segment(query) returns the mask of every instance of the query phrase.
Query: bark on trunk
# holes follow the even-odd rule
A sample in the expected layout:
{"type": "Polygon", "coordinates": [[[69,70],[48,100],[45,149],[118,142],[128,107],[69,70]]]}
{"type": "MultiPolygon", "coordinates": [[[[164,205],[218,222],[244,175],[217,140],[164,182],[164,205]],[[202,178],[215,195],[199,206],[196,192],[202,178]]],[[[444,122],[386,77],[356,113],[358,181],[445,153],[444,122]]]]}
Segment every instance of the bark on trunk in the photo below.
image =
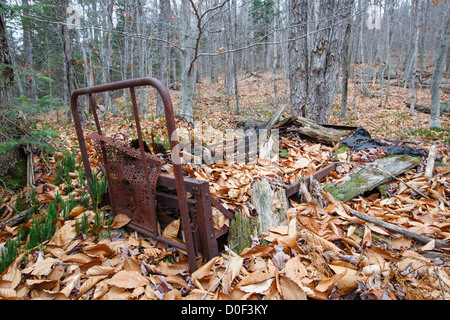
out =
{"type": "MultiPolygon", "coordinates": [[[[73,91],[77,89],[76,73],[75,68],[75,61],[73,53],[72,38],[69,30],[67,24],[62,24],[61,27],[61,34],[60,34],[62,43],[64,58],[65,69],[66,93],[66,102],[68,105],[68,113],[67,111],[68,122],[71,123],[72,119],[70,108],[70,99],[73,91]]],[[[58,16],[61,21],[66,21],[66,14],[63,9],[64,5],[63,5],[62,1],[58,1],[57,4],[58,16]]],[[[86,117],[84,113],[81,104],[77,107],[80,114],[81,121],[85,121],[86,117]]]]}
{"type": "Polygon", "coordinates": [[[190,10],[191,5],[189,0],[183,0],[182,3],[181,13],[182,33],[182,45],[183,51],[181,56],[182,76],[182,103],[180,115],[184,120],[190,123],[193,123],[193,100],[195,91],[196,75],[196,69],[190,67],[194,57],[194,51],[193,47],[194,45],[192,35],[192,30],[190,10]]]}
{"type": "MultiPolygon", "coordinates": [[[[6,24],[3,17],[3,12],[4,8],[0,1],[0,111],[13,107],[13,99],[14,71],[12,65],[12,60],[10,55],[9,46],[6,34],[6,24]]],[[[10,151],[0,153],[0,179],[5,186],[12,188],[26,185],[26,155],[17,148],[10,151]]],[[[7,142],[19,137],[16,136],[9,130],[10,124],[4,120],[7,117],[1,117],[0,126],[2,134],[0,136],[0,143],[7,142]]]]}
{"type": "Polygon", "coordinates": [[[289,36],[288,50],[289,58],[289,71],[290,91],[291,113],[293,115],[304,117],[307,102],[308,88],[308,74],[309,70],[307,34],[308,6],[308,0],[301,0],[299,1],[290,1],[289,16],[289,25],[299,25],[290,29],[289,36]]]}
{"type": "MultiPolygon", "coordinates": [[[[34,60],[31,29],[27,17],[22,17],[23,35],[24,52],[26,75],[26,97],[35,102],[38,98],[36,88],[36,83],[34,73],[34,60]]],[[[23,0],[22,2],[24,13],[27,14],[29,13],[28,6],[29,5],[28,0],[23,0]]]]}
{"type": "Polygon", "coordinates": [[[307,27],[307,14],[308,10],[307,1],[301,2],[293,1],[290,15],[293,23],[300,26],[292,28],[291,39],[289,44],[290,62],[291,100],[292,108],[290,112],[294,115],[304,116],[318,123],[328,123],[337,87],[342,48],[348,21],[354,0],[347,0],[340,2],[328,0],[320,2],[320,6],[315,6],[315,14],[317,18],[314,28],[314,39],[309,53],[306,33],[307,27]],[[311,57],[308,62],[308,53],[311,57]]]}
{"type": "Polygon", "coordinates": [[[446,18],[447,19],[446,26],[437,55],[435,70],[433,74],[432,80],[432,84],[431,95],[432,93],[431,105],[430,128],[441,128],[440,113],[441,91],[442,79],[444,64],[450,44],[450,9],[447,9],[447,13],[446,18]]]}
{"type": "MultiPolygon", "coordinates": [[[[169,86],[169,48],[166,43],[161,43],[158,49],[158,78],[164,85],[169,86]]],[[[159,0],[160,4],[159,25],[158,24],[159,32],[159,37],[164,40],[168,41],[169,33],[167,21],[170,21],[171,14],[170,1],[164,0],[159,0]]],[[[158,94],[156,109],[157,116],[164,115],[164,108],[162,100],[158,94]]]]}
{"type": "Polygon", "coordinates": [[[14,71],[12,67],[12,62],[10,54],[9,49],[8,41],[6,35],[6,25],[2,13],[4,9],[0,2],[0,108],[6,108],[12,106],[13,98],[12,93],[14,82],[14,71]]]}

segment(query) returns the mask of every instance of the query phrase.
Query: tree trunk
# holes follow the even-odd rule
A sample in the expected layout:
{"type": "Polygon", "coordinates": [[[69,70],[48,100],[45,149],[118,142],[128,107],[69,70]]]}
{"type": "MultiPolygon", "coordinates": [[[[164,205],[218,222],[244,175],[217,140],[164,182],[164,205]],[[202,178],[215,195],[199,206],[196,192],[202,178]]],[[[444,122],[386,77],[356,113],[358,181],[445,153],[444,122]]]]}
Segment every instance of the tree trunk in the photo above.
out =
{"type": "MultiPolygon", "coordinates": [[[[64,57],[65,67],[64,73],[65,73],[66,90],[65,96],[66,102],[68,105],[68,110],[67,114],[68,118],[68,123],[71,123],[72,119],[70,108],[70,102],[72,93],[76,90],[77,86],[75,67],[75,61],[73,53],[72,38],[69,30],[67,24],[62,24],[61,27],[61,35],[60,33],[62,44],[64,57]]],[[[66,14],[63,9],[64,5],[61,0],[59,0],[57,3],[58,16],[61,21],[66,21],[66,14]]],[[[83,106],[79,105],[78,110],[81,120],[85,121],[86,117],[83,110],[83,106]]]]}
{"type": "MultiPolygon", "coordinates": [[[[4,7],[0,1],[0,112],[13,107],[13,97],[14,75],[6,32],[6,25],[3,16],[4,7]]],[[[0,181],[6,186],[10,188],[26,185],[26,156],[16,148],[10,151],[0,153],[0,181]]],[[[10,124],[5,120],[8,116],[1,116],[0,125],[1,132],[0,139],[0,143],[7,142],[19,138],[9,131],[10,124]]],[[[16,132],[16,127],[12,131],[16,132]]]]}
{"type": "Polygon", "coordinates": [[[450,9],[447,9],[446,21],[446,25],[437,55],[436,61],[435,68],[431,82],[432,85],[431,94],[432,92],[431,105],[430,128],[441,128],[440,113],[441,88],[443,71],[445,61],[450,44],[450,9]]]}
{"type": "Polygon", "coordinates": [[[294,115],[304,117],[306,108],[308,91],[309,69],[307,34],[308,8],[308,0],[301,0],[297,1],[291,0],[289,2],[290,5],[288,9],[289,13],[289,25],[297,25],[297,27],[290,27],[288,48],[289,60],[290,101],[291,103],[291,114],[294,115]]]}
{"type": "MultiPolygon", "coordinates": [[[[38,97],[37,95],[36,84],[34,73],[34,59],[33,50],[31,28],[27,17],[22,16],[23,37],[24,55],[25,60],[26,80],[26,97],[32,101],[36,101],[38,97]]],[[[25,14],[29,14],[28,5],[29,5],[28,0],[22,0],[22,5],[24,8],[23,10],[25,14]]]]}
{"type": "MultiPolygon", "coordinates": [[[[106,0],[102,7],[103,26],[106,30],[102,32],[102,37],[103,42],[101,46],[102,69],[102,80],[104,84],[111,82],[110,72],[111,60],[112,23],[113,15],[113,1],[106,0]]],[[[105,114],[111,111],[115,112],[113,105],[113,100],[111,97],[111,93],[107,91],[108,92],[103,93],[104,100],[105,114]]]]}
{"type": "Polygon", "coordinates": [[[342,52],[342,72],[343,74],[342,87],[341,110],[340,117],[344,119],[347,115],[347,110],[348,86],[350,62],[350,53],[349,49],[351,30],[352,26],[350,22],[347,25],[342,52]]]}
{"type": "MultiPolygon", "coordinates": [[[[338,77],[343,42],[348,21],[351,14],[350,9],[355,0],[346,0],[342,2],[327,0],[320,3],[316,8],[317,20],[309,63],[305,63],[306,56],[305,51],[305,40],[294,40],[290,42],[291,67],[291,92],[292,114],[297,115],[304,113],[307,118],[319,123],[328,123],[334,99],[338,77]]],[[[304,19],[307,9],[306,4],[296,3],[291,14],[294,24],[303,24],[308,20],[304,19]]],[[[304,27],[296,26],[291,34],[292,38],[306,36],[304,27]]]]}
{"type": "Polygon", "coordinates": [[[191,64],[194,58],[194,45],[192,35],[192,30],[190,9],[191,5],[189,0],[182,0],[181,16],[182,36],[182,40],[181,42],[183,50],[181,57],[182,79],[182,103],[180,115],[185,121],[192,123],[194,122],[193,113],[193,101],[195,90],[195,85],[196,79],[195,75],[196,69],[191,67],[191,64]]]}
{"type": "MultiPolygon", "coordinates": [[[[169,86],[169,49],[166,43],[160,43],[158,50],[158,68],[157,77],[164,85],[169,86]]],[[[164,40],[169,40],[169,32],[168,28],[167,23],[171,18],[171,14],[170,1],[164,0],[160,0],[159,3],[160,14],[159,15],[159,37],[164,40]]],[[[156,109],[156,116],[164,115],[164,109],[162,99],[158,94],[156,109]]]]}
{"type": "Polygon", "coordinates": [[[11,107],[13,102],[13,96],[12,94],[14,82],[14,72],[12,64],[6,32],[6,25],[3,16],[3,7],[0,2],[0,109],[11,107]]]}
{"type": "Polygon", "coordinates": [[[414,15],[414,36],[412,45],[412,49],[410,79],[411,98],[410,115],[413,116],[415,115],[415,107],[417,98],[416,97],[415,84],[416,80],[417,60],[419,40],[420,28],[419,10],[421,10],[421,5],[420,0],[416,0],[414,5],[416,9],[414,15]]]}

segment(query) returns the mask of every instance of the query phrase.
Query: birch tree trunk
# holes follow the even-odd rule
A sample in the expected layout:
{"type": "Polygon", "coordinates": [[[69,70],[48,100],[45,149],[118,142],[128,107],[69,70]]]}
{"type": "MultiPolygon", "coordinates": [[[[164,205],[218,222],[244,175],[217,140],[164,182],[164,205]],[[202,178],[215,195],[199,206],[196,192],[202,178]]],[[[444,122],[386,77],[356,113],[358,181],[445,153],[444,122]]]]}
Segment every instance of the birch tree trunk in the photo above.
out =
{"type": "Polygon", "coordinates": [[[446,20],[446,25],[437,55],[436,61],[435,68],[431,82],[432,87],[431,90],[432,97],[431,98],[431,103],[430,128],[441,128],[440,113],[441,92],[442,78],[445,61],[450,45],[450,9],[447,9],[446,20]]]}

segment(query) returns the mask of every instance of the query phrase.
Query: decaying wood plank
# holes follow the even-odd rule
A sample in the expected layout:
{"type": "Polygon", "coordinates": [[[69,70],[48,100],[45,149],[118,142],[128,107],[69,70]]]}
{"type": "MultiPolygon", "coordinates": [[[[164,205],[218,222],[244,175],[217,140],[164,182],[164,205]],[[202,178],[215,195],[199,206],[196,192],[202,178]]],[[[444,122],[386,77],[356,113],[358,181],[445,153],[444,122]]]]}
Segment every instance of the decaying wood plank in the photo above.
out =
{"type": "Polygon", "coordinates": [[[239,210],[235,215],[235,219],[231,220],[229,230],[227,241],[229,246],[232,250],[240,253],[243,249],[247,247],[251,247],[252,241],[252,236],[253,232],[257,226],[257,220],[254,216],[249,216],[244,212],[239,210]]]}
{"type": "Polygon", "coordinates": [[[407,155],[394,155],[379,159],[368,165],[359,168],[340,179],[326,185],[324,189],[331,193],[335,199],[344,202],[354,198],[363,193],[371,190],[387,182],[406,171],[419,165],[421,158],[407,155]]]}
{"type": "Polygon", "coordinates": [[[272,130],[272,129],[279,120],[281,116],[286,109],[288,105],[283,105],[282,107],[277,110],[277,111],[264,128],[268,131],[272,130]]]}
{"type": "Polygon", "coordinates": [[[288,123],[290,126],[287,131],[297,132],[301,136],[306,138],[312,141],[319,142],[324,144],[333,146],[341,141],[349,133],[343,132],[343,131],[325,127],[315,123],[311,120],[301,117],[292,116],[281,121],[274,126],[275,130],[277,128],[285,127],[288,123]]]}
{"type": "MultiPolygon", "coordinates": [[[[426,244],[434,240],[434,239],[429,238],[400,227],[396,225],[382,221],[368,215],[352,209],[348,211],[353,215],[357,217],[362,220],[375,224],[388,230],[402,235],[408,238],[412,239],[421,243],[426,244]]],[[[435,247],[448,247],[447,243],[443,241],[435,240],[435,247]]]]}

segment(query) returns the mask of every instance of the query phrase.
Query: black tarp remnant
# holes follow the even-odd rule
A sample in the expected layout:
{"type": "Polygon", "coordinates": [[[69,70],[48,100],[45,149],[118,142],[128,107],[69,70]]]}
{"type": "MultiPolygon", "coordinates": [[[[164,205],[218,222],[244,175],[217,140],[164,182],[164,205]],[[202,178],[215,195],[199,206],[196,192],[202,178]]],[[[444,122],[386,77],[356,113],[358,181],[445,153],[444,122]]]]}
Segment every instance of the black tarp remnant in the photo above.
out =
{"type": "Polygon", "coordinates": [[[362,127],[358,127],[353,135],[344,139],[340,143],[340,147],[344,144],[350,148],[356,151],[362,150],[366,151],[372,148],[381,148],[385,150],[391,155],[400,154],[405,154],[413,156],[423,156],[425,157],[429,155],[425,151],[416,149],[406,146],[387,145],[379,140],[377,139],[372,139],[368,131],[367,131],[362,127]]]}

